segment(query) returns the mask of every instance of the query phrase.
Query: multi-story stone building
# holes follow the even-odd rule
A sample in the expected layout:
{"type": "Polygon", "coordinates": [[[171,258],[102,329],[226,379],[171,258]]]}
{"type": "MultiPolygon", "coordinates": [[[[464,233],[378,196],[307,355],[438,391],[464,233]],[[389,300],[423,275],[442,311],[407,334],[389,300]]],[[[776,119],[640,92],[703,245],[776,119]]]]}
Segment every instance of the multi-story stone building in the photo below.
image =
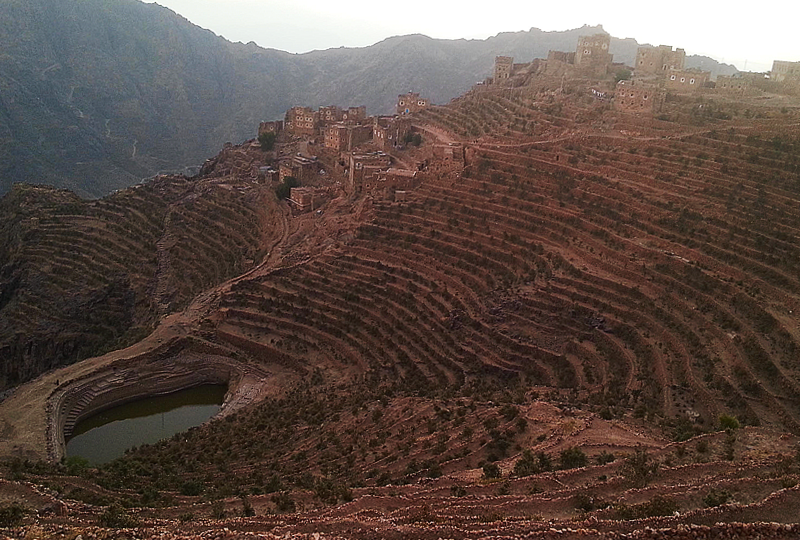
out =
{"type": "Polygon", "coordinates": [[[343,121],[345,112],[339,106],[324,106],[319,108],[318,120],[320,125],[324,126],[343,121]]]}
{"type": "Polygon", "coordinates": [[[286,131],[295,135],[302,135],[313,136],[316,134],[317,122],[317,115],[310,107],[293,107],[286,112],[284,126],[286,131]]]}
{"type": "Polygon", "coordinates": [[[772,80],[779,82],[783,82],[787,80],[796,81],[800,81],[800,62],[780,61],[775,59],[770,75],[772,80]]]}
{"type": "Polygon", "coordinates": [[[513,71],[513,57],[503,56],[496,56],[495,63],[493,81],[496,85],[510,78],[513,71]]]}
{"type": "Polygon", "coordinates": [[[361,123],[367,118],[365,106],[361,106],[357,107],[349,107],[347,111],[344,112],[343,117],[343,121],[350,123],[361,123]]]}
{"type": "Polygon", "coordinates": [[[747,93],[751,90],[751,81],[740,74],[738,74],[731,76],[717,75],[716,86],[715,86],[717,93],[739,95],[747,93]]]}
{"type": "Polygon", "coordinates": [[[710,72],[695,70],[673,70],[668,73],[665,85],[667,89],[683,93],[696,92],[703,88],[706,84],[710,80],[711,76],[710,72]]]}
{"type": "Polygon", "coordinates": [[[373,144],[378,148],[382,150],[386,150],[394,147],[401,143],[402,139],[410,128],[410,124],[408,119],[392,117],[375,117],[373,121],[373,144]]]}
{"type": "Polygon", "coordinates": [[[258,134],[260,137],[262,134],[271,132],[277,134],[283,131],[284,125],[284,121],[278,120],[276,121],[261,122],[259,125],[258,134]]]}
{"type": "Polygon", "coordinates": [[[379,173],[388,169],[391,163],[391,158],[387,155],[381,152],[366,154],[351,154],[349,157],[349,166],[348,183],[351,190],[356,193],[359,193],[373,189],[379,173]]]}
{"type": "Polygon", "coordinates": [[[410,92],[398,96],[397,111],[397,115],[404,115],[414,113],[426,108],[429,104],[428,100],[420,97],[419,93],[410,92]]]}
{"type": "Polygon", "coordinates": [[[611,37],[607,34],[600,33],[590,36],[583,36],[579,37],[574,60],[576,66],[582,71],[599,76],[605,75],[609,66],[611,65],[613,58],[609,51],[611,37]]]}
{"type": "Polygon", "coordinates": [[[659,111],[663,105],[664,97],[662,92],[656,84],[649,83],[638,80],[622,80],[617,83],[615,96],[613,101],[615,109],[624,111],[633,112],[653,113],[659,111]]]}
{"type": "Polygon", "coordinates": [[[665,45],[659,45],[658,47],[646,46],[638,47],[634,69],[637,77],[643,77],[657,75],[666,76],[672,70],[683,70],[685,61],[685,50],[680,48],[673,50],[671,46],[665,45]]]}
{"type": "Polygon", "coordinates": [[[351,125],[340,123],[329,126],[325,128],[324,146],[337,152],[347,152],[364,143],[373,138],[373,125],[351,125]]]}

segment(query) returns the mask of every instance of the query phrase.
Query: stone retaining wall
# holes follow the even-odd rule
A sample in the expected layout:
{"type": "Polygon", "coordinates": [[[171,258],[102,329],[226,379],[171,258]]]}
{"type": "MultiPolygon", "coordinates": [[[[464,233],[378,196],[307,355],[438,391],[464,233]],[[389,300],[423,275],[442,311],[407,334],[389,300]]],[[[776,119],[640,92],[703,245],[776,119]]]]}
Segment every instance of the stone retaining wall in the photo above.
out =
{"type": "Polygon", "coordinates": [[[246,375],[252,375],[266,383],[269,374],[254,366],[246,365],[226,357],[202,353],[184,352],[174,356],[128,360],[124,365],[114,363],[83,378],[64,382],[51,394],[47,404],[47,455],[51,461],[60,461],[65,454],[65,438],[69,436],[78,422],[102,411],[134,400],[171,393],[205,384],[227,384],[229,388],[219,414],[227,411],[229,404],[236,402],[247,403],[251,400],[236,400],[237,392],[245,391],[240,384],[246,375]]]}

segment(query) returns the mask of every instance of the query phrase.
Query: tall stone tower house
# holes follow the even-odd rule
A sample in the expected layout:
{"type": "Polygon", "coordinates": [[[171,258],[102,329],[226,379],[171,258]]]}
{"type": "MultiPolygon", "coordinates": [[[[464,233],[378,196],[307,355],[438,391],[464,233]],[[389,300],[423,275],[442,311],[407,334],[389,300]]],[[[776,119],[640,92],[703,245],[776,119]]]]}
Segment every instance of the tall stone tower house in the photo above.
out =
{"type": "Polygon", "coordinates": [[[580,36],[576,50],[575,61],[576,66],[587,70],[605,73],[606,69],[612,62],[612,56],[609,51],[611,37],[607,34],[595,34],[590,36],[580,36]]]}
{"type": "Polygon", "coordinates": [[[673,70],[684,70],[685,54],[684,49],[678,48],[673,51],[672,46],[660,45],[657,47],[646,46],[638,48],[634,68],[638,77],[653,75],[664,75],[673,70]]]}
{"type": "Polygon", "coordinates": [[[503,56],[496,56],[495,60],[494,77],[494,83],[496,84],[501,82],[510,78],[513,68],[513,57],[503,56]]]}

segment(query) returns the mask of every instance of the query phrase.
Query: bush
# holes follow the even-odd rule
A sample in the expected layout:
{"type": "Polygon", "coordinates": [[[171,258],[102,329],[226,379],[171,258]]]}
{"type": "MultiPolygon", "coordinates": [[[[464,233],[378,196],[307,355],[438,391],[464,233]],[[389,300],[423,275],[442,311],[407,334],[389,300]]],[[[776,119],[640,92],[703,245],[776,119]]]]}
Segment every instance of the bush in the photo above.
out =
{"type": "Polygon", "coordinates": [[[616,459],[615,454],[604,451],[596,457],[597,463],[600,465],[602,465],[614,462],[616,459]]]}
{"type": "Polygon", "coordinates": [[[671,515],[678,510],[678,504],[672,499],[658,495],[649,501],[641,504],[629,506],[624,504],[617,505],[615,508],[615,519],[624,520],[644,519],[649,517],[664,516],[671,515]]]}
{"type": "Polygon", "coordinates": [[[654,478],[658,471],[659,464],[650,460],[648,454],[643,449],[637,449],[633,456],[628,458],[622,468],[623,475],[636,487],[643,488],[654,478]]]}
{"type": "Polygon", "coordinates": [[[496,479],[501,477],[501,471],[499,466],[495,463],[486,463],[483,467],[484,478],[489,479],[496,479]]]}
{"type": "Polygon", "coordinates": [[[0,506],[0,527],[13,527],[20,524],[26,512],[22,506],[15,502],[8,505],[0,506]]]}
{"type": "Polygon", "coordinates": [[[204,488],[202,483],[196,480],[190,480],[183,483],[180,489],[180,493],[185,496],[197,496],[201,494],[204,488]]]}
{"type": "Polygon", "coordinates": [[[112,503],[99,518],[99,524],[104,527],[113,528],[132,528],[138,526],[138,520],[134,517],[129,515],[127,511],[118,503],[112,503]]]}
{"type": "Polygon", "coordinates": [[[296,505],[294,501],[290,496],[288,491],[283,491],[276,494],[271,497],[272,502],[276,505],[277,511],[282,513],[289,512],[294,512],[296,509],[296,505]]]}
{"type": "Polygon", "coordinates": [[[737,418],[733,416],[725,414],[722,414],[719,419],[720,426],[722,430],[735,430],[739,428],[740,424],[737,418]]]}
{"type": "Polygon", "coordinates": [[[706,507],[715,507],[724,504],[726,504],[731,497],[730,493],[724,490],[717,490],[712,488],[703,499],[703,501],[706,507]]]}
{"type": "Polygon", "coordinates": [[[258,135],[258,140],[261,146],[262,150],[267,151],[271,151],[274,147],[276,136],[275,132],[266,132],[258,135]]]}
{"type": "Polygon", "coordinates": [[[276,195],[279,200],[288,199],[290,196],[292,187],[299,187],[300,185],[299,181],[295,178],[291,176],[286,176],[283,181],[276,189],[276,195]]]}
{"type": "Polygon", "coordinates": [[[519,477],[524,477],[536,474],[542,471],[541,470],[539,463],[533,454],[530,450],[524,450],[522,456],[515,464],[513,471],[513,475],[519,477]]]}
{"type": "Polygon", "coordinates": [[[211,513],[213,518],[218,519],[224,519],[227,514],[225,507],[224,502],[220,500],[216,500],[218,501],[213,502],[211,508],[211,513]]]}
{"type": "Polygon", "coordinates": [[[561,452],[560,457],[561,469],[569,469],[583,467],[588,464],[588,458],[585,453],[578,448],[573,446],[561,452]]]}

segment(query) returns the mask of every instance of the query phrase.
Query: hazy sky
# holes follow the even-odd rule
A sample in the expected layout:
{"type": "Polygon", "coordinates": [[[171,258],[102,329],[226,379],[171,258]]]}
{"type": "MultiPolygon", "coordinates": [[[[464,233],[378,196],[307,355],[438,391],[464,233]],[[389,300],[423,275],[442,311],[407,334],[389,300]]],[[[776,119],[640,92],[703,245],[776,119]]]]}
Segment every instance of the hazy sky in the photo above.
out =
{"type": "Polygon", "coordinates": [[[255,42],[260,46],[298,53],[319,49],[368,46],[389,36],[418,33],[437,38],[484,38],[506,31],[526,30],[535,27],[545,30],[564,30],[588,24],[600,24],[615,37],[633,37],[640,43],[667,44],[686,49],[688,54],[704,54],[735,65],[742,69],[758,71],[769,70],[774,59],[800,61],[800,0],[765,0],[750,2],[739,0],[664,0],[662,9],[654,2],[633,2],[629,0],[517,1],[505,0],[473,1],[422,0],[418,1],[345,0],[338,2],[327,0],[157,0],[160,4],[232,41],[255,42]]]}

